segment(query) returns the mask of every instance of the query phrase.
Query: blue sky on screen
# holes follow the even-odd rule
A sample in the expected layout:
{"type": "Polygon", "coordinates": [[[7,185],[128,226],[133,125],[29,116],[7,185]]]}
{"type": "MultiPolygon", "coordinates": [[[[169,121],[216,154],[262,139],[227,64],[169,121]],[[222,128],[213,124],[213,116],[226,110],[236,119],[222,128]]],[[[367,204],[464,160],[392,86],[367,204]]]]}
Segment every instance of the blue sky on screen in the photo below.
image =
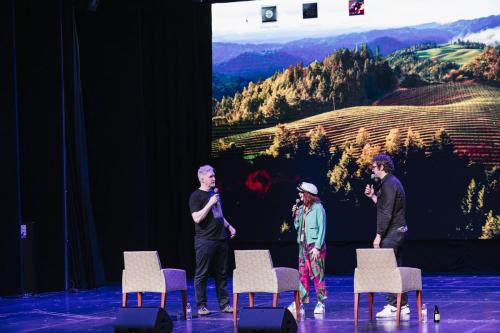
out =
{"type": "MultiPolygon", "coordinates": [[[[350,32],[389,28],[410,26],[434,22],[441,23],[453,22],[461,19],[471,19],[495,15],[500,15],[500,0],[365,0],[365,15],[357,16],[348,16],[348,0],[325,0],[321,1],[297,0],[257,0],[251,1],[216,4],[212,5],[212,30],[214,42],[250,42],[254,43],[271,42],[285,42],[307,37],[330,36],[350,32]],[[262,23],[260,7],[277,5],[278,15],[278,21],[274,23],[262,23]],[[318,19],[302,20],[302,3],[318,2],[318,19]]],[[[499,41],[500,28],[490,30],[490,37],[499,41]]]]}

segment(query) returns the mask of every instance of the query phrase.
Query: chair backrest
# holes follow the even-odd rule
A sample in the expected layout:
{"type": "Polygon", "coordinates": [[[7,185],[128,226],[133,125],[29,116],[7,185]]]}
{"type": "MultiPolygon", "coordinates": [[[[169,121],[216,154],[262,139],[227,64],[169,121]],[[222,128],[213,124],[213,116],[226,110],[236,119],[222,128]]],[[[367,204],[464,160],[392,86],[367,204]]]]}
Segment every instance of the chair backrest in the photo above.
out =
{"type": "Polygon", "coordinates": [[[244,274],[267,274],[273,269],[273,265],[271,257],[269,250],[235,250],[235,257],[236,269],[244,274]]]}
{"type": "Polygon", "coordinates": [[[125,270],[131,272],[142,272],[147,273],[158,272],[161,270],[161,266],[159,258],[157,251],[124,251],[124,258],[125,270]]]}
{"type": "Polygon", "coordinates": [[[356,249],[357,259],[357,269],[379,269],[381,268],[390,269],[396,268],[397,266],[394,250],[390,248],[384,249],[356,249]]]}
{"type": "Polygon", "coordinates": [[[124,258],[125,267],[122,279],[122,292],[136,292],[140,291],[147,292],[165,292],[166,288],[166,284],[165,279],[161,270],[161,265],[157,251],[124,251],[124,258]]]}

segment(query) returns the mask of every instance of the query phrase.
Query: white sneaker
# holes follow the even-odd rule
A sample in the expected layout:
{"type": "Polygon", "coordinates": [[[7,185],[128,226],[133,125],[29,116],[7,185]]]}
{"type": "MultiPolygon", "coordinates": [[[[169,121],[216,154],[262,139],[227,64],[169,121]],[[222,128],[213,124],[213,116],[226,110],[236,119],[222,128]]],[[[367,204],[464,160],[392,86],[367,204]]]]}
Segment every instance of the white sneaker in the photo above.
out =
{"type": "MultiPolygon", "coordinates": [[[[396,316],[397,308],[388,304],[384,306],[384,309],[376,314],[376,318],[387,318],[394,317],[396,316]]],[[[400,315],[405,315],[410,314],[410,309],[408,305],[407,304],[403,306],[402,305],[400,315]]]]}
{"type": "Polygon", "coordinates": [[[292,302],[287,308],[291,313],[295,315],[296,311],[296,307],[295,302],[292,302]]]}
{"type": "Polygon", "coordinates": [[[325,304],[320,302],[318,302],[315,307],[314,312],[314,314],[324,314],[325,312],[325,304]]]}

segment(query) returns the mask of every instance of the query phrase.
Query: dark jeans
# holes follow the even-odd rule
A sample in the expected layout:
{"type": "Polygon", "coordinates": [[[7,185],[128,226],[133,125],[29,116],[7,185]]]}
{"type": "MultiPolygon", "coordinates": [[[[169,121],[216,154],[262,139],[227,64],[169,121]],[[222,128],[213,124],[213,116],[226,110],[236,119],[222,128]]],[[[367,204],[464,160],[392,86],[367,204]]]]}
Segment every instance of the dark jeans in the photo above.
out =
{"type": "Polygon", "coordinates": [[[194,280],[197,307],[199,308],[206,305],[206,282],[211,272],[215,278],[216,292],[220,308],[222,309],[229,304],[229,298],[227,290],[227,274],[226,270],[228,254],[228,245],[226,240],[215,240],[195,239],[196,265],[196,270],[194,280]]]}
{"type": "MultiPolygon", "coordinates": [[[[393,248],[394,250],[398,267],[402,265],[402,246],[404,242],[405,237],[405,233],[397,230],[393,230],[388,232],[388,233],[382,240],[380,246],[382,248],[393,248]]],[[[397,294],[388,293],[386,299],[387,299],[387,303],[391,305],[396,307],[397,303],[397,294]]],[[[407,293],[403,293],[401,302],[401,306],[407,305],[407,293]]]]}

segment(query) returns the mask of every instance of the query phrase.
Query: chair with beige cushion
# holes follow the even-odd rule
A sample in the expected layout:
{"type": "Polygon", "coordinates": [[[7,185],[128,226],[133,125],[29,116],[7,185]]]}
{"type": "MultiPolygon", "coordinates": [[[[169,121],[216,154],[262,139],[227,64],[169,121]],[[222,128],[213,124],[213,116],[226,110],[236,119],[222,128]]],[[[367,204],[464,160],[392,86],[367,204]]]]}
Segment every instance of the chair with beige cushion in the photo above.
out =
{"type": "Polygon", "coordinates": [[[255,293],[273,293],[273,307],[277,307],[279,299],[279,293],[287,291],[294,291],[294,297],[296,308],[296,315],[299,320],[299,284],[300,280],[299,273],[296,269],[281,267],[274,268],[269,250],[235,250],[235,258],[236,268],[233,273],[233,319],[236,324],[236,318],[238,302],[238,297],[240,293],[249,293],[249,306],[254,307],[254,297],[255,293]]]}
{"type": "Polygon", "coordinates": [[[182,301],[184,317],[186,316],[187,291],[186,272],[180,269],[162,269],[157,251],[124,251],[124,260],[125,268],[122,274],[122,306],[127,307],[127,293],[137,293],[138,307],[142,307],[142,292],[152,292],[161,293],[161,307],[165,309],[166,297],[167,292],[180,290],[182,294],[182,301]]]}
{"type": "Polygon", "coordinates": [[[373,297],[373,293],[393,293],[397,294],[397,304],[396,321],[399,326],[402,294],[411,291],[416,291],[418,317],[421,322],[422,288],[421,270],[416,268],[404,267],[397,267],[396,258],[393,249],[357,249],[357,267],[354,273],[354,319],[357,324],[358,317],[359,293],[368,293],[369,318],[372,319],[373,297]]]}

